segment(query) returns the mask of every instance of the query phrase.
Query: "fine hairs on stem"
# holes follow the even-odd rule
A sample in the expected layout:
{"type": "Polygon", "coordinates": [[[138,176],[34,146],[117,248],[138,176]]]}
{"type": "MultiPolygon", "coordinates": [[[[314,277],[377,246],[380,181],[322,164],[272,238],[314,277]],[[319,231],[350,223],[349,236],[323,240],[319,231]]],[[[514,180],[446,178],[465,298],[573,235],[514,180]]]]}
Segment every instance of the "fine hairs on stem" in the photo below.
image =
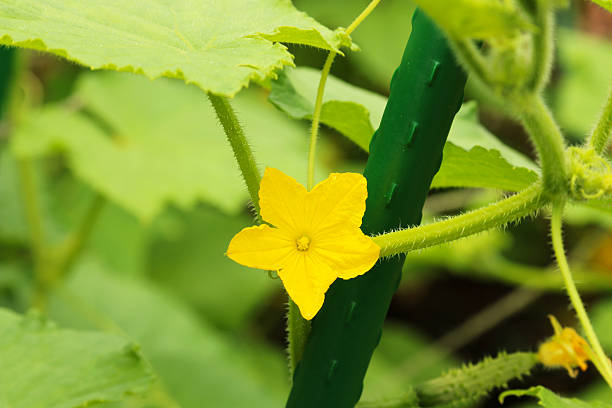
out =
{"type": "MultiPolygon", "coordinates": [[[[320,80],[318,86],[313,115],[310,137],[310,142],[308,159],[307,180],[307,189],[310,190],[314,187],[314,172],[316,152],[317,141],[325,87],[333,62],[337,53],[332,50],[328,55],[322,68],[320,80]]],[[[372,0],[368,5],[353,21],[345,31],[349,35],[367,18],[380,2],[382,0],[372,0]]]]}
{"type": "Polygon", "coordinates": [[[229,101],[226,97],[208,93],[208,96],[227,137],[230,144],[251,198],[252,204],[258,215],[260,211],[258,194],[261,176],[254,157],[252,150],[247,140],[243,129],[229,101]]]}
{"type": "Polygon", "coordinates": [[[602,110],[600,118],[589,140],[589,145],[599,154],[604,154],[607,145],[612,137],[612,90],[611,88],[607,101],[602,110]]]}
{"type": "Polygon", "coordinates": [[[500,227],[529,215],[535,212],[546,204],[541,183],[536,183],[519,193],[490,205],[441,221],[413,228],[405,229],[377,236],[372,239],[381,247],[381,257],[391,256],[448,242],[493,228],[500,227]]]}
{"type": "Polygon", "coordinates": [[[579,320],[584,330],[586,336],[595,354],[592,360],[594,364],[608,385],[612,388],[612,367],[608,358],[605,353],[593,328],[570,271],[566,257],[562,237],[562,217],[565,201],[555,201],[553,205],[551,224],[551,233],[553,249],[558,263],[559,268],[564,280],[569,298],[579,320]]]}
{"type": "Polygon", "coordinates": [[[539,31],[536,35],[534,45],[534,63],[532,77],[529,85],[531,90],[536,93],[540,93],[549,81],[553,58],[553,38],[555,22],[554,19],[554,12],[550,8],[550,0],[538,0],[534,3],[536,8],[535,15],[536,23],[539,27],[539,31]]]}

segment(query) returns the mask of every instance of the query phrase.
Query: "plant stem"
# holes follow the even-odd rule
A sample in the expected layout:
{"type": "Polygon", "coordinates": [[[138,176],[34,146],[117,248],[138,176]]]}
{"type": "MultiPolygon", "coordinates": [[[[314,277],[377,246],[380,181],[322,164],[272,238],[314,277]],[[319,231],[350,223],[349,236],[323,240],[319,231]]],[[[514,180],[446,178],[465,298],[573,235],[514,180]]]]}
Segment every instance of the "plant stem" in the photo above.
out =
{"type": "Polygon", "coordinates": [[[367,18],[380,2],[382,0],[372,0],[365,9],[361,12],[359,16],[354,19],[354,20],[345,31],[349,35],[367,18]]]}
{"type": "Polygon", "coordinates": [[[38,268],[36,291],[34,295],[34,304],[41,310],[45,310],[47,301],[47,295],[50,289],[65,277],[80,254],[98,219],[106,199],[100,193],[96,195],[76,229],[70,234],[58,248],[53,248],[45,249],[44,265],[38,268]]]}
{"type": "Polygon", "coordinates": [[[536,148],[540,161],[543,173],[543,181],[544,191],[552,197],[563,194],[567,191],[566,163],[564,151],[565,147],[563,137],[560,130],[552,116],[550,111],[543,101],[541,96],[533,94],[524,94],[512,99],[513,105],[536,148]]]}
{"type": "Polygon", "coordinates": [[[489,92],[490,82],[490,73],[487,64],[482,55],[471,39],[461,38],[455,38],[449,37],[449,44],[466,70],[481,83],[485,85],[485,89],[489,92]]]}
{"type": "Polygon", "coordinates": [[[561,272],[563,277],[568,295],[587,338],[595,354],[595,358],[591,359],[604,379],[612,389],[612,367],[608,358],[605,354],[588,316],[573,279],[565,254],[562,237],[562,217],[564,205],[564,201],[555,201],[553,205],[551,224],[551,232],[553,249],[561,272]]]}
{"type": "Polygon", "coordinates": [[[334,59],[337,52],[331,51],[327,57],[322,70],[317,92],[313,115],[310,137],[310,143],[308,160],[307,181],[307,189],[310,190],[314,187],[314,171],[316,152],[316,147],[318,135],[318,130],[320,122],[320,118],[322,109],[322,104],[325,86],[334,59]]]}
{"type": "Polygon", "coordinates": [[[33,167],[33,162],[29,159],[18,159],[18,173],[22,198],[22,202],[25,212],[26,221],[28,229],[30,244],[37,269],[43,262],[44,244],[45,232],[40,209],[40,205],[33,167]]]}
{"type": "Polygon", "coordinates": [[[86,242],[92,231],[95,224],[98,219],[106,200],[102,195],[96,194],[76,230],[72,232],[63,245],[58,258],[58,265],[56,271],[57,275],[54,280],[61,279],[69,271],[77,257],[81,252],[86,242]]]}
{"type": "Polygon", "coordinates": [[[290,369],[290,373],[294,372],[295,368],[302,357],[306,341],[310,332],[311,326],[310,322],[302,317],[296,304],[290,299],[288,301],[287,327],[288,349],[290,369]]]}
{"type": "Polygon", "coordinates": [[[23,207],[25,210],[25,214],[34,265],[35,289],[32,302],[33,306],[41,311],[45,310],[46,302],[46,293],[48,286],[51,264],[49,261],[49,252],[45,242],[45,236],[43,220],[33,166],[32,159],[18,159],[18,170],[23,207]]]}
{"type": "Polygon", "coordinates": [[[589,145],[599,154],[603,154],[605,150],[610,137],[612,137],[612,91],[611,89],[607,102],[604,107],[599,120],[589,140],[589,145]]]}
{"type": "Polygon", "coordinates": [[[448,242],[493,228],[499,227],[533,213],[543,206],[548,201],[542,196],[543,190],[540,183],[535,183],[526,189],[519,193],[490,205],[470,212],[441,221],[418,227],[405,229],[373,237],[374,241],[381,247],[381,257],[387,257],[448,242]]]}
{"type": "MultiPolygon", "coordinates": [[[[317,140],[323,101],[324,92],[328,76],[335,57],[338,53],[330,51],[323,66],[317,92],[314,109],[310,137],[310,142],[308,159],[307,182],[307,189],[310,190],[314,187],[314,172],[317,140]]],[[[345,31],[349,35],[367,18],[380,2],[382,0],[372,0],[368,5],[353,21],[345,31]]]]}
{"type": "Polygon", "coordinates": [[[535,18],[539,31],[536,35],[535,39],[533,57],[534,62],[533,67],[533,71],[529,87],[534,93],[540,93],[547,83],[549,78],[553,57],[553,48],[554,40],[553,36],[554,28],[554,14],[549,0],[537,0],[536,5],[535,18]]]}
{"type": "Polygon", "coordinates": [[[259,199],[258,194],[261,177],[260,173],[250,146],[247,141],[243,130],[229,101],[226,97],[208,93],[208,96],[222,125],[239,166],[256,212],[259,213],[259,199]]]}

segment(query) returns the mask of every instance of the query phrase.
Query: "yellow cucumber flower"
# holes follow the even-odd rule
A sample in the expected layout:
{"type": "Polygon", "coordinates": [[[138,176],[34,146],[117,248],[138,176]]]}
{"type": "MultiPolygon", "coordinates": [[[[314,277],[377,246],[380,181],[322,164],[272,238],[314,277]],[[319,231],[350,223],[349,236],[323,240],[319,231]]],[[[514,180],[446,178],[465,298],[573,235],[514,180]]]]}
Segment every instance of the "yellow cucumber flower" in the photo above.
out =
{"type": "Polygon", "coordinates": [[[272,225],[262,225],[245,228],[232,238],[227,251],[228,257],[240,264],[254,268],[277,271],[291,299],[296,303],[305,319],[311,320],[320,309],[324,301],[325,293],[336,278],[350,279],[363,274],[372,268],[379,256],[380,248],[360,230],[367,195],[366,180],[360,173],[332,173],[327,179],[316,185],[312,191],[308,191],[295,180],[276,169],[267,167],[261,182],[259,192],[260,214],[263,220],[272,225]]]}
{"type": "Polygon", "coordinates": [[[554,335],[547,341],[540,346],[538,352],[538,359],[544,365],[550,367],[563,367],[567,370],[570,377],[574,378],[578,375],[575,367],[579,367],[584,372],[587,368],[587,361],[590,360],[593,353],[587,342],[571,327],[562,327],[554,316],[548,315],[554,330],[554,335]]]}

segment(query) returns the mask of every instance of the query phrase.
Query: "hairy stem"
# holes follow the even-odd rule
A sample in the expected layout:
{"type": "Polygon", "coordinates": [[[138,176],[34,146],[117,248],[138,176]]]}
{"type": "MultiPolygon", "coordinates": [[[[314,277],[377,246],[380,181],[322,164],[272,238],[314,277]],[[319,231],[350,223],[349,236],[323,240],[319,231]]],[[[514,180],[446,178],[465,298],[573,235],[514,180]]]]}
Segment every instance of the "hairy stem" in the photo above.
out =
{"type": "Polygon", "coordinates": [[[453,369],[443,375],[409,389],[405,396],[391,400],[376,402],[360,402],[356,408],[430,408],[470,407],[476,405],[492,391],[499,388],[506,388],[509,381],[529,375],[531,371],[537,364],[537,354],[529,352],[518,352],[509,354],[502,352],[495,357],[487,357],[475,364],[469,364],[457,369],[453,369]]]}
{"type": "Polygon", "coordinates": [[[598,122],[589,140],[589,144],[599,155],[604,153],[608,142],[612,135],[612,90],[611,90],[598,122]]]}
{"type": "Polygon", "coordinates": [[[592,325],[574,282],[566,257],[562,237],[562,217],[564,205],[564,201],[555,201],[553,205],[551,224],[551,232],[553,249],[561,272],[565,283],[566,289],[572,305],[582,326],[586,336],[595,354],[595,358],[591,359],[600,373],[609,386],[612,387],[612,367],[608,358],[605,354],[592,325]]]}
{"type": "Polygon", "coordinates": [[[535,183],[523,191],[485,207],[441,221],[418,227],[401,230],[373,237],[374,241],[381,247],[381,257],[387,257],[448,242],[493,228],[502,226],[508,223],[522,218],[535,212],[547,202],[543,195],[541,183],[535,183]]]}
{"type": "Polygon", "coordinates": [[[256,212],[259,213],[259,199],[258,194],[261,177],[260,173],[250,146],[246,138],[243,130],[229,101],[226,97],[208,93],[209,100],[210,100],[225,132],[239,166],[256,212]]]}
{"type": "Polygon", "coordinates": [[[323,97],[327,79],[336,54],[337,53],[331,50],[327,57],[322,70],[317,92],[311,129],[308,161],[307,180],[307,189],[310,190],[314,187],[314,172],[316,152],[316,147],[321,114],[323,97]]]}
{"type": "Polygon", "coordinates": [[[564,194],[567,189],[566,183],[567,177],[566,161],[564,152],[565,148],[563,137],[559,128],[552,116],[550,111],[540,96],[533,94],[524,94],[512,100],[513,105],[536,148],[543,174],[543,181],[544,191],[551,196],[555,196],[560,194],[564,194]]]}
{"type": "Polygon", "coordinates": [[[535,20],[539,30],[535,38],[533,57],[534,62],[533,69],[529,88],[536,93],[540,93],[547,83],[549,78],[552,65],[554,40],[553,36],[554,30],[554,13],[549,0],[536,0],[535,20]]]}
{"type": "Polygon", "coordinates": [[[310,332],[311,326],[310,322],[302,317],[296,304],[289,298],[288,304],[287,325],[288,349],[290,369],[290,373],[294,372],[295,368],[302,357],[306,341],[310,332]]]}
{"type": "MultiPolygon", "coordinates": [[[[314,109],[310,137],[310,142],[308,159],[307,182],[307,189],[310,190],[314,187],[314,172],[317,140],[323,101],[324,91],[331,67],[337,53],[332,50],[328,55],[323,66],[317,92],[314,109]]],[[[368,5],[353,21],[345,31],[349,35],[367,18],[380,2],[382,0],[372,0],[368,5]]]]}
{"type": "Polygon", "coordinates": [[[490,74],[487,64],[479,50],[471,39],[461,38],[453,38],[449,37],[449,43],[454,52],[457,56],[460,63],[465,67],[467,72],[481,83],[486,85],[485,87],[489,92],[490,74]]]}
{"type": "Polygon", "coordinates": [[[476,364],[469,364],[461,368],[452,370],[440,377],[428,381],[421,385],[416,387],[420,406],[425,407],[454,403],[465,402],[465,406],[473,406],[490,392],[498,388],[505,388],[510,380],[519,379],[529,374],[538,362],[536,354],[531,352],[519,352],[508,354],[501,352],[494,358],[488,357],[476,364]]]}

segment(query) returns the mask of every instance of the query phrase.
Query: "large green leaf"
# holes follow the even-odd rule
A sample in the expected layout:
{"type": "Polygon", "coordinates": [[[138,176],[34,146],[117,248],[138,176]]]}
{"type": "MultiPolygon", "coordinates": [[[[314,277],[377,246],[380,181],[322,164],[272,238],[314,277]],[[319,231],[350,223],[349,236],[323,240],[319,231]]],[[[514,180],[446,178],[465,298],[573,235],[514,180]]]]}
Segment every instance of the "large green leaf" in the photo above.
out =
{"type": "Polygon", "coordinates": [[[533,27],[514,2],[497,0],[457,0],[450,2],[446,0],[415,0],[415,3],[428,13],[442,28],[454,36],[481,39],[503,36],[514,35],[520,30],[529,29],[533,27]]]}
{"type": "Polygon", "coordinates": [[[350,45],[350,39],[340,31],[332,32],[293,7],[290,0],[202,0],[133,0],[129,1],[115,0],[66,0],[41,2],[37,0],[1,0],[0,8],[0,43],[49,52],[95,69],[109,69],[134,72],[153,78],[163,76],[179,78],[216,94],[232,96],[252,80],[261,80],[274,75],[274,71],[284,65],[292,65],[292,56],[280,42],[295,43],[336,50],[340,47],[350,45]]]}
{"type": "Polygon", "coordinates": [[[556,95],[554,107],[556,115],[563,127],[581,137],[586,137],[596,122],[607,97],[609,89],[612,84],[612,42],[575,31],[561,30],[558,36],[559,59],[563,69],[556,95]]]}
{"type": "Polygon", "coordinates": [[[6,310],[0,310],[0,403],[1,407],[22,408],[71,408],[84,407],[97,402],[120,400],[125,394],[143,392],[148,388],[153,379],[149,367],[143,360],[137,347],[122,336],[93,332],[87,332],[59,329],[41,317],[33,314],[23,317],[6,310]]]}
{"type": "MultiPolygon", "coordinates": [[[[454,120],[444,152],[441,168],[433,180],[432,187],[473,187],[494,188],[512,191],[521,190],[537,179],[537,166],[527,157],[505,145],[479,124],[476,105],[468,102],[459,112],[454,120]]],[[[380,95],[351,85],[334,77],[329,77],[322,107],[321,122],[337,130],[367,151],[374,129],[378,127],[386,104],[386,99],[380,95]]],[[[287,71],[271,84],[270,100],[280,109],[293,118],[304,119],[312,117],[318,80],[319,72],[310,68],[301,67],[287,71]]]]}
{"type": "Polygon", "coordinates": [[[545,408],[611,408],[611,405],[601,402],[595,402],[589,403],[573,398],[564,398],[541,386],[537,386],[524,390],[512,390],[502,393],[500,397],[500,402],[510,396],[520,397],[521,396],[531,396],[539,399],[539,404],[545,408]]]}
{"type": "MultiPolygon", "coordinates": [[[[235,213],[244,207],[248,196],[227,140],[206,98],[194,87],[187,87],[175,80],[158,80],[153,82],[135,75],[111,73],[97,73],[85,77],[78,87],[76,96],[98,120],[58,107],[48,107],[30,117],[16,132],[12,139],[14,152],[20,157],[44,155],[58,150],[65,154],[72,169],[79,178],[115,202],[143,220],[150,220],[169,202],[186,208],[203,199],[228,213],[235,213]]],[[[236,98],[235,105],[260,164],[276,167],[300,180],[304,179],[306,164],[306,130],[267,105],[257,92],[247,92],[236,98]]],[[[325,177],[325,171],[317,171],[318,175],[325,177]]]]}
{"type": "Polygon", "coordinates": [[[252,408],[265,408],[281,406],[286,397],[287,387],[286,365],[281,354],[262,346],[257,346],[254,340],[227,336],[218,331],[191,311],[181,300],[170,295],[153,284],[140,279],[122,277],[107,271],[105,266],[94,260],[85,260],[79,264],[64,288],[58,290],[57,295],[51,306],[51,313],[63,324],[79,327],[104,327],[111,330],[121,330],[140,343],[144,355],[151,363],[168,394],[166,398],[173,399],[181,408],[199,408],[206,406],[224,408],[242,407],[245,403],[252,408]]]}

